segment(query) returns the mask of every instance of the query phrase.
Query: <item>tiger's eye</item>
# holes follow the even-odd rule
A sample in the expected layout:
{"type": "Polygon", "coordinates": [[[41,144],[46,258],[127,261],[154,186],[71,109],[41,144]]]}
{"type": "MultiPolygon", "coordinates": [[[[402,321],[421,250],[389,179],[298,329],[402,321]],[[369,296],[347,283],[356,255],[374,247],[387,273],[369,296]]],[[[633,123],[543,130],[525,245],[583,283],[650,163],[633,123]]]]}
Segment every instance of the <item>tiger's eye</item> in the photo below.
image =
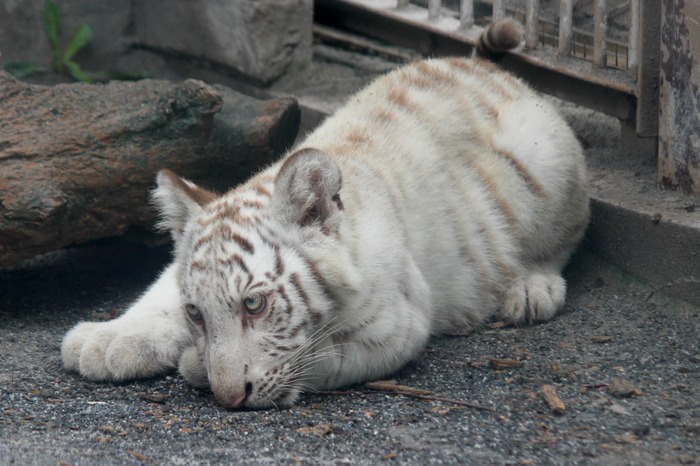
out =
{"type": "Polygon", "coordinates": [[[186,304],[185,309],[189,318],[194,322],[198,324],[200,324],[203,322],[203,318],[201,312],[195,305],[191,304],[186,304]]]}
{"type": "Polygon", "coordinates": [[[258,315],[262,313],[265,309],[267,305],[267,298],[263,295],[255,295],[247,298],[243,301],[243,304],[247,313],[252,316],[258,315]]]}

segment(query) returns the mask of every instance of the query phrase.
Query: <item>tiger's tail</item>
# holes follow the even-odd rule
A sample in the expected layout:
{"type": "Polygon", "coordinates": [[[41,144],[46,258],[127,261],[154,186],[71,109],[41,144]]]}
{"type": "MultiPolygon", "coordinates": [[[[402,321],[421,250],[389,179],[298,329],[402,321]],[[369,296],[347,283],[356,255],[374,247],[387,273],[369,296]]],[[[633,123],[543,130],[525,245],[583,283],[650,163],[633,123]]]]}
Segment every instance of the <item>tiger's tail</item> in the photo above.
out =
{"type": "Polygon", "coordinates": [[[522,41],[524,34],[521,24],[510,18],[504,18],[491,24],[486,27],[480,36],[476,48],[476,56],[492,60],[497,60],[507,52],[517,47],[522,41]]]}

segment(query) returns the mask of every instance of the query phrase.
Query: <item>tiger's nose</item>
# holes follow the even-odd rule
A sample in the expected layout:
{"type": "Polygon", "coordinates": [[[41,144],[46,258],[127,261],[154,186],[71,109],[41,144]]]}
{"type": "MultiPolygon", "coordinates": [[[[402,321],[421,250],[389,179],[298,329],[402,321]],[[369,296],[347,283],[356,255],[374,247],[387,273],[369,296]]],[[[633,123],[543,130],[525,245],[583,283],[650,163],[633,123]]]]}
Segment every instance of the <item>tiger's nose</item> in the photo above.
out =
{"type": "Polygon", "coordinates": [[[221,405],[228,409],[238,409],[243,407],[246,401],[252,392],[253,388],[252,383],[248,382],[245,386],[245,392],[240,394],[236,394],[229,398],[217,397],[217,399],[221,405]]]}
{"type": "Polygon", "coordinates": [[[245,394],[240,394],[228,400],[221,403],[224,407],[231,409],[237,409],[243,406],[247,397],[245,394]]]}

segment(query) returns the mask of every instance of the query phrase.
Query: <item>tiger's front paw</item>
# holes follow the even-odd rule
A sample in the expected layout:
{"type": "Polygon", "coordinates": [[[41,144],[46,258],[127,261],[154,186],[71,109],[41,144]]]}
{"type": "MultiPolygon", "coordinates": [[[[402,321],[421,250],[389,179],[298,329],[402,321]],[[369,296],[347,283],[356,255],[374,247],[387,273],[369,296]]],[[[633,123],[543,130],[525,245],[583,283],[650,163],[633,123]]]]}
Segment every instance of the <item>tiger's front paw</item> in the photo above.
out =
{"type": "Polygon", "coordinates": [[[77,325],[67,333],[62,342],[61,352],[63,363],[66,369],[76,371],[88,379],[96,381],[121,381],[149,377],[166,372],[175,367],[184,347],[192,343],[192,337],[188,328],[176,325],[171,320],[154,318],[146,320],[126,319],[117,319],[113,321],[100,323],[85,322],[77,325]]]}
{"type": "Polygon", "coordinates": [[[208,388],[210,385],[206,368],[204,361],[202,347],[204,342],[200,339],[197,343],[197,345],[193,345],[185,349],[181,355],[178,368],[181,375],[192,385],[198,388],[208,388]]]}
{"type": "Polygon", "coordinates": [[[516,324],[526,322],[546,321],[552,318],[564,304],[566,293],[566,284],[561,275],[540,273],[534,273],[525,279],[517,281],[507,293],[500,311],[500,317],[505,321],[516,324]]]}

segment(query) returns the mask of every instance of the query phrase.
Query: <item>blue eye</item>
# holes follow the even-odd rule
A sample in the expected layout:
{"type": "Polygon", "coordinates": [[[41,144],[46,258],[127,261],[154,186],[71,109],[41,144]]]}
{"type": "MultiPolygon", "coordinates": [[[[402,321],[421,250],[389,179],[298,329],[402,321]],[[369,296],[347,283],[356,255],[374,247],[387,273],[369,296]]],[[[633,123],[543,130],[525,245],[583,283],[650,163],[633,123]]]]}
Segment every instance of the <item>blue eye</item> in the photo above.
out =
{"type": "Polygon", "coordinates": [[[256,295],[246,298],[243,302],[244,308],[249,315],[254,316],[261,314],[266,308],[267,304],[267,300],[265,295],[256,295]]]}
{"type": "Polygon", "coordinates": [[[186,312],[189,317],[193,322],[197,324],[201,324],[203,322],[203,318],[201,312],[195,305],[191,304],[186,304],[185,307],[186,312]]]}

